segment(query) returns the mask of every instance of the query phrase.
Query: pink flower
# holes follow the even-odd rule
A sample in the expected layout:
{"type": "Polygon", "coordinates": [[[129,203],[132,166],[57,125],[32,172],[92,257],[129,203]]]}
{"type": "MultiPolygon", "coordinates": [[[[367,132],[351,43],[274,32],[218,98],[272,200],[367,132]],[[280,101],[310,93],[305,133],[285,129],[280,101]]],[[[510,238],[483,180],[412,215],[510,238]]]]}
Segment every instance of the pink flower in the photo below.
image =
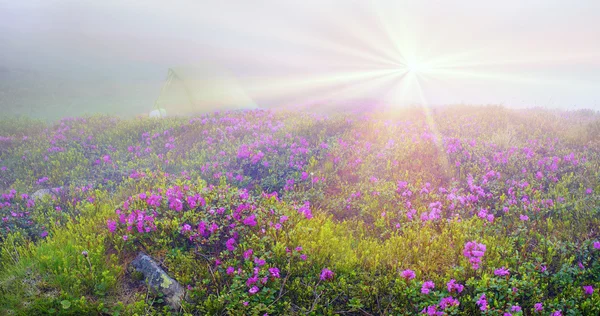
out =
{"type": "Polygon", "coordinates": [[[543,311],[543,307],[542,303],[537,302],[539,303],[534,304],[534,311],[537,312],[541,312],[543,311]]]}
{"type": "Polygon", "coordinates": [[[257,257],[254,259],[254,263],[259,266],[261,267],[265,265],[266,261],[263,259],[261,259],[257,257]]]}
{"type": "Polygon", "coordinates": [[[187,232],[191,231],[191,226],[188,224],[184,224],[182,228],[181,229],[181,233],[187,232]]]}
{"type": "Polygon", "coordinates": [[[521,221],[525,221],[529,220],[529,217],[526,215],[520,215],[520,219],[521,221]]]}
{"type": "Polygon", "coordinates": [[[243,254],[244,259],[247,260],[252,256],[253,252],[253,250],[251,249],[247,249],[249,250],[246,250],[243,254]]]}
{"type": "Polygon", "coordinates": [[[321,272],[320,276],[320,280],[324,281],[333,279],[334,275],[334,273],[330,270],[326,268],[324,268],[321,272]]]}
{"type": "Polygon", "coordinates": [[[600,250],[600,241],[597,241],[593,243],[593,248],[599,250],[600,250]]]}
{"type": "Polygon", "coordinates": [[[254,287],[250,288],[249,293],[251,294],[255,294],[259,292],[261,290],[256,286],[252,286],[254,287]]]}
{"type": "Polygon", "coordinates": [[[407,269],[408,270],[403,270],[401,273],[401,277],[406,278],[404,279],[410,280],[414,279],[416,276],[415,272],[413,270],[407,269]]]}
{"type": "Polygon", "coordinates": [[[122,237],[124,241],[127,241],[128,239],[128,235],[123,235],[122,237]]]}
{"type": "Polygon", "coordinates": [[[274,267],[272,268],[268,268],[269,272],[273,278],[280,278],[280,270],[278,268],[274,267]]]}
{"type": "Polygon", "coordinates": [[[466,243],[463,251],[463,255],[468,258],[471,265],[474,270],[478,270],[481,259],[484,255],[486,250],[486,245],[482,244],[472,241],[466,243]]]}
{"type": "Polygon", "coordinates": [[[235,270],[232,266],[229,266],[226,270],[227,275],[231,275],[234,274],[235,270]]]}
{"type": "Polygon", "coordinates": [[[435,285],[433,281],[427,281],[423,283],[421,291],[422,294],[429,294],[430,292],[430,290],[434,289],[435,285]]]}
{"type": "Polygon", "coordinates": [[[114,233],[117,227],[117,225],[116,221],[111,220],[107,220],[107,227],[110,233],[114,233]]]}
{"type": "Polygon", "coordinates": [[[594,290],[593,287],[594,286],[588,285],[587,286],[583,286],[584,294],[587,295],[593,295],[594,290]]]}
{"type": "Polygon", "coordinates": [[[450,306],[457,306],[461,303],[458,300],[453,298],[454,297],[449,296],[449,297],[442,298],[439,304],[440,308],[445,309],[450,306]]]}
{"type": "Polygon", "coordinates": [[[457,283],[455,279],[451,279],[447,284],[447,288],[449,292],[456,291],[458,292],[456,293],[460,293],[464,290],[464,286],[461,284],[457,283]]]}
{"type": "Polygon", "coordinates": [[[480,310],[482,311],[486,311],[488,308],[488,304],[485,293],[484,295],[483,293],[477,301],[476,304],[480,306],[480,310]]]}
{"type": "Polygon", "coordinates": [[[231,238],[227,240],[226,245],[227,250],[232,251],[236,250],[235,249],[235,245],[236,241],[234,238],[231,238]]]}
{"type": "Polygon", "coordinates": [[[494,275],[499,276],[506,276],[510,275],[509,269],[503,267],[499,269],[497,269],[494,271],[494,275]]]}
{"type": "Polygon", "coordinates": [[[255,221],[256,216],[257,215],[253,214],[243,220],[243,224],[248,226],[252,226],[252,227],[257,225],[256,219],[255,221]]]}

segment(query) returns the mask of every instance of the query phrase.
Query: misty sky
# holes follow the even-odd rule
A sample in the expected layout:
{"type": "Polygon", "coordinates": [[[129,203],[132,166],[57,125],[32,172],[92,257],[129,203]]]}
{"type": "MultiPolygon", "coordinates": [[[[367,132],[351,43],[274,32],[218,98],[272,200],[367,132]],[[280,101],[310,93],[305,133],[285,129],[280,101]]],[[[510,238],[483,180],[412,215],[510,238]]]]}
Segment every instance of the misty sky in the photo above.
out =
{"type": "Polygon", "coordinates": [[[341,1],[228,1],[218,4],[214,1],[114,1],[0,0],[0,70],[4,69],[4,82],[0,82],[0,105],[7,107],[12,99],[27,107],[22,95],[37,94],[37,104],[51,93],[54,99],[75,109],[83,107],[87,97],[101,110],[103,101],[111,106],[104,108],[117,112],[125,106],[132,112],[144,112],[153,105],[169,67],[209,64],[224,70],[260,105],[278,102],[282,104],[318,102],[324,100],[378,100],[382,102],[402,104],[412,103],[445,104],[457,103],[496,104],[519,107],[538,106],[600,109],[600,1],[587,0],[571,1],[341,1]],[[39,82],[15,81],[15,71],[27,73],[39,82]]]}

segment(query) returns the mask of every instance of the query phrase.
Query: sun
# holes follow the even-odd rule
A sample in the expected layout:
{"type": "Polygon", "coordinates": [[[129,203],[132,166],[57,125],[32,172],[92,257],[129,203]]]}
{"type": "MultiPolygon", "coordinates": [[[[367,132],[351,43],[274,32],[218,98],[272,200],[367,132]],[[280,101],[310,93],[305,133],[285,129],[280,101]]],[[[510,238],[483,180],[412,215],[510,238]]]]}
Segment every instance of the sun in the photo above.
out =
{"type": "Polygon", "coordinates": [[[408,73],[417,74],[421,74],[429,71],[430,67],[425,63],[420,61],[413,60],[411,61],[406,62],[405,66],[408,73]]]}

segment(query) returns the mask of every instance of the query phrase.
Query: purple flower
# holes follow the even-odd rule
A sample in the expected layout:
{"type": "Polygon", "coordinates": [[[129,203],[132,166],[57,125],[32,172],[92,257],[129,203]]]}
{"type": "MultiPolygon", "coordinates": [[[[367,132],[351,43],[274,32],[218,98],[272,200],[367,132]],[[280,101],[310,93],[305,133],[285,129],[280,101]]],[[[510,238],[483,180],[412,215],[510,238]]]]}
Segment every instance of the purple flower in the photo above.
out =
{"type": "Polygon", "coordinates": [[[231,238],[227,240],[226,245],[227,250],[232,251],[236,250],[235,249],[235,245],[236,241],[234,238],[231,238]]]}
{"type": "Polygon", "coordinates": [[[257,257],[254,259],[254,263],[259,266],[261,267],[265,265],[266,261],[263,259],[261,259],[257,257]]]}
{"type": "Polygon", "coordinates": [[[587,286],[583,286],[584,294],[587,295],[593,295],[594,290],[593,287],[594,286],[588,285],[587,286]]]}
{"type": "Polygon", "coordinates": [[[449,296],[449,297],[442,298],[439,304],[440,308],[445,309],[450,306],[457,306],[461,303],[458,300],[453,298],[454,297],[449,296]]]}
{"type": "Polygon", "coordinates": [[[537,302],[539,303],[534,304],[534,311],[537,312],[541,312],[543,311],[543,307],[542,303],[537,302]]]}
{"type": "Polygon", "coordinates": [[[185,224],[182,226],[181,233],[192,231],[191,230],[191,226],[189,224],[185,224]]]}
{"type": "Polygon", "coordinates": [[[586,194],[592,194],[593,191],[592,188],[587,188],[586,190],[586,194]]]}
{"type": "Polygon", "coordinates": [[[509,269],[503,267],[499,269],[497,269],[494,271],[494,275],[499,276],[506,276],[510,275],[509,269]]]}
{"type": "Polygon", "coordinates": [[[251,294],[255,294],[259,292],[261,290],[256,286],[252,286],[254,287],[250,288],[249,293],[251,294]]]}
{"type": "Polygon", "coordinates": [[[249,250],[246,250],[243,254],[244,259],[247,260],[252,256],[253,252],[253,250],[251,249],[247,249],[249,250]]]}
{"type": "Polygon", "coordinates": [[[550,316],[561,316],[563,315],[561,310],[556,310],[558,311],[554,311],[551,315],[550,313],[550,316]]]}
{"type": "Polygon", "coordinates": [[[476,304],[480,306],[480,310],[482,311],[486,311],[488,308],[488,304],[485,293],[484,295],[483,293],[477,301],[476,304]]]}
{"type": "Polygon", "coordinates": [[[44,231],[39,235],[43,238],[45,238],[48,234],[48,232],[46,231],[44,231]]]}
{"type": "Polygon", "coordinates": [[[272,268],[268,268],[269,272],[273,278],[280,278],[280,270],[278,268],[274,267],[272,268]]]}
{"type": "Polygon", "coordinates": [[[243,220],[243,224],[248,226],[252,226],[252,227],[257,225],[256,219],[255,221],[256,216],[257,215],[253,214],[243,220]]]}
{"type": "Polygon", "coordinates": [[[114,233],[117,227],[117,225],[116,221],[112,220],[107,220],[107,227],[110,233],[114,233]]]}
{"type": "Polygon", "coordinates": [[[234,274],[235,270],[232,266],[229,266],[226,270],[227,275],[231,275],[234,274]]]}
{"type": "Polygon", "coordinates": [[[407,269],[408,270],[403,270],[401,273],[401,277],[406,278],[404,279],[410,280],[414,279],[416,276],[415,272],[413,270],[407,269]]]}
{"type": "Polygon", "coordinates": [[[434,289],[435,285],[433,281],[427,281],[423,283],[421,291],[422,294],[429,294],[432,289],[434,289]]]}
{"type": "Polygon", "coordinates": [[[526,215],[520,215],[520,219],[521,221],[525,221],[529,220],[529,217],[526,215]]]}
{"type": "Polygon", "coordinates": [[[463,251],[463,255],[468,258],[471,265],[474,270],[478,269],[481,262],[481,257],[485,256],[484,255],[486,250],[486,245],[482,244],[472,241],[466,243],[463,251]]]}
{"type": "Polygon", "coordinates": [[[522,308],[520,306],[516,305],[515,305],[511,307],[511,312],[521,312],[522,310],[522,308]]]}
{"type": "Polygon", "coordinates": [[[600,250],[600,241],[597,241],[593,243],[593,248],[599,250],[600,250]]]}
{"type": "Polygon", "coordinates": [[[324,268],[321,272],[320,276],[320,280],[324,281],[333,279],[334,275],[334,273],[330,270],[326,268],[324,268]]]}
{"type": "Polygon", "coordinates": [[[456,281],[455,279],[451,279],[447,284],[448,291],[451,292],[456,289],[457,293],[461,293],[464,289],[464,287],[462,284],[456,283],[456,281]]]}
{"type": "Polygon", "coordinates": [[[124,241],[127,241],[128,239],[128,235],[123,235],[122,237],[124,241]]]}

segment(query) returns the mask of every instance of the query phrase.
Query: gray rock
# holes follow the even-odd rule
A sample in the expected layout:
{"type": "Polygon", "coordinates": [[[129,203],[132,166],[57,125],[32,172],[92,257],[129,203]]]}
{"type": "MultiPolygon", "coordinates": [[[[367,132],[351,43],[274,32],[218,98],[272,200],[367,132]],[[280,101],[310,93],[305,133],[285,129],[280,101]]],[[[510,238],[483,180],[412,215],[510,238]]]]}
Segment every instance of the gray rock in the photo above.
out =
{"type": "Polygon", "coordinates": [[[181,303],[185,295],[185,290],[177,281],[168,276],[166,272],[151,258],[144,253],[140,253],[132,262],[132,266],[138,271],[143,274],[148,285],[155,290],[163,293],[166,301],[172,308],[177,310],[181,307],[181,303]]]}
{"type": "Polygon", "coordinates": [[[31,195],[32,199],[37,200],[43,199],[46,196],[51,196],[52,194],[50,189],[41,189],[39,190],[38,190],[34,193],[31,195]]]}

